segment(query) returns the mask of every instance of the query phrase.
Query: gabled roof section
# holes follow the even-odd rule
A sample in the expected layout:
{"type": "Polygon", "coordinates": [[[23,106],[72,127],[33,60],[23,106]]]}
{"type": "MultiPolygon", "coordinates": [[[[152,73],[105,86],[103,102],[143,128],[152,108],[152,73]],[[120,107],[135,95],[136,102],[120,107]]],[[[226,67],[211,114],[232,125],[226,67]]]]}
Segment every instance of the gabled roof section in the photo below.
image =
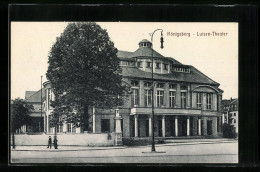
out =
{"type": "Polygon", "coordinates": [[[230,104],[231,105],[238,104],[238,98],[234,99],[233,99],[230,104]]]}
{"type": "Polygon", "coordinates": [[[43,88],[40,90],[38,91],[37,91],[30,96],[26,98],[25,97],[25,101],[29,102],[40,103],[41,102],[41,90],[42,90],[42,97],[43,99],[45,96],[45,92],[44,88],[43,88]]]}
{"type": "Polygon", "coordinates": [[[25,94],[25,99],[29,98],[30,96],[37,92],[38,91],[26,91],[25,94]]]}
{"type": "Polygon", "coordinates": [[[192,71],[196,73],[210,82],[210,83],[215,84],[219,86],[220,84],[216,82],[204,74],[194,67],[190,65],[189,65],[192,70],[192,71]]]}
{"type": "Polygon", "coordinates": [[[117,55],[119,58],[129,58],[133,52],[125,51],[118,50],[117,55]]]}

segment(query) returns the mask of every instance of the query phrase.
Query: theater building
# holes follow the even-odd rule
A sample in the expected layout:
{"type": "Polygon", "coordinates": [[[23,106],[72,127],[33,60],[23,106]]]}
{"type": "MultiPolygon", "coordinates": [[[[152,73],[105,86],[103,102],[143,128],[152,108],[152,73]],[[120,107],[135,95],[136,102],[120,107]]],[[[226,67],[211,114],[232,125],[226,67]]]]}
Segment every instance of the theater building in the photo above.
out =
{"type": "MultiPolygon", "coordinates": [[[[152,88],[154,91],[155,137],[173,137],[201,136],[209,135],[216,136],[221,135],[221,111],[220,109],[223,91],[218,88],[219,84],[211,79],[194,67],[190,65],[185,65],[170,57],[165,57],[152,49],[152,43],[147,40],[143,40],[138,44],[139,48],[134,52],[118,51],[118,56],[120,59],[120,65],[122,69],[123,83],[128,86],[131,93],[129,99],[123,106],[119,107],[119,113],[121,121],[120,125],[122,132],[122,136],[126,138],[133,137],[149,137],[152,133],[152,88]],[[154,88],[152,80],[152,57],[154,62],[153,66],[154,76],[153,74],[154,88]]],[[[114,133],[117,126],[115,118],[115,109],[102,110],[97,107],[93,107],[90,112],[92,129],[92,133],[114,133]]],[[[46,112],[44,128],[46,132],[53,132],[48,124],[48,116],[51,111],[48,101],[54,97],[51,91],[50,82],[45,82],[44,87],[46,90],[46,98],[44,101],[44,105],[46,112]]],[[[64,124],[57,130],[62,133],[82,133],[81,129],[76,127],[72,124],[64,124]]]]}

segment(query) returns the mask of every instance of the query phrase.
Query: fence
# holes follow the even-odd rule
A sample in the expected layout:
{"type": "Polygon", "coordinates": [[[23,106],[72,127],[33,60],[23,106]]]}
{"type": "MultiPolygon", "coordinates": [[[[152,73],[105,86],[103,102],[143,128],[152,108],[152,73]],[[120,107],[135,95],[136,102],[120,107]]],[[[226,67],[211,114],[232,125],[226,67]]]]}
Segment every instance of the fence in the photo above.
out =
{"type": "MultiPolygon", "coordinates": [[[[102,133],[103,134],[101,134],[79,133],[81,134],[58,134],[57,137],[58,141],[58,145],[75,146],[110,146],[114,145],[114,141],[112,137],[110,139],[111,135],[102,133]]],[[[32,135],[22,134],[20,135],[15,135],[15,145],[20,146],[41,146],[46,145],[47,147],[49,135],[50,136],[52,137],[52,141],[53,143],[54,134],[48,134],[32,135]]],[[[11,139],[11,143],[12,145],[12,141],[11,139]]]]}

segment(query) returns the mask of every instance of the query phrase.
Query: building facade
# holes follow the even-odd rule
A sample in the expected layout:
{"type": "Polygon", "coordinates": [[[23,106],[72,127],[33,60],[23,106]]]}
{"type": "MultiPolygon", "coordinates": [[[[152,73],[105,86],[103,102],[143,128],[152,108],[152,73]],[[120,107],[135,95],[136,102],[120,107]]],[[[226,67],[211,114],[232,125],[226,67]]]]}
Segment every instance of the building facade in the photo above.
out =
{"type": "Polygon", "coordinates": [[[45,109],[40,109],[42,108],[41,103],[42,103],[41,99],[45,97],[45,91],[43,88],[41,94],[41,90],[35,91],[26,91],[25,94],[25,101],[29,104],[33,105],[34,109],[32,113],[30,113],[31,118],[32,116],[32,121],[30,121],[30,124],[24,125],[23,125],[19,131],[19,133],[28,133],[43,132],[44,130],[43,128],[44,124],[45,109]]]}
{"type": "Polygon", "coordinates": [[[232,125],[235,129],[236,133],[238,133],[238,98],[232,99],[232,98],[229,100],[223,100],[221,104],[222,104],[222,119],[223,123],[226,123],[232,125]]]}
{"type": "MultiPolygon", "coordinates": [[[[191,65],[185,65],[170,57],[165,57],[152,49],[152,43],[146,39],[138,43],[139,47],[135,52],[118,51],[118,56],[120,59],[120,65],[122,69],[123,84],[127,85],[131,94],[128,100],[119,109],[115,119],[115,109],[101,109],[93,107],[90,112],[92,129],[92,133],[110,133],[115,132],[119,121],[123,137],[127,138],[132,137],[150,137],[152,133],[152,95],[154,101],[155,127],[155,137],[205,136],[207,135],[216,136],[221,135],[221,127],[222,123],[221,106],[222,95],[223,91],[219,88],[219,84],[211,79],[191,65]],[[154,73],[152,81],[152,65],[154,73]],[[152,88],[154,93],[152,94],[152,88]]],[[[53,132],[49,125],[49,116],[52,109],[49,104],[50,100],[54,98],[49,82],[44,82],[44,87],[46,95],[44,101],[45,114],[44,119],[45,123],[44,126],[45,132],[49,133],[53,132]]],[[[63,133],[80,133],[85,132],[71,124],[64,123],[59,127],[58,132],[63,133]]]]}

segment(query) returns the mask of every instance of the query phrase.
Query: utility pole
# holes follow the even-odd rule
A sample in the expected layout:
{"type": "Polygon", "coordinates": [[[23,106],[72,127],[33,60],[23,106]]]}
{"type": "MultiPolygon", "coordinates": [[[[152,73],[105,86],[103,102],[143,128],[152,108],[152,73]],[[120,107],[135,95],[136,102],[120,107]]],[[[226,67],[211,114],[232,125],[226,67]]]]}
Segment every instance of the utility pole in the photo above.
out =
{"type": "Polygon", "coordinates": [[[40,125],[40,132],[43,130],[41,129],[42,127],[41,128],[42,122],[42,75],[41,78],[41,112],[40,125]]]}

